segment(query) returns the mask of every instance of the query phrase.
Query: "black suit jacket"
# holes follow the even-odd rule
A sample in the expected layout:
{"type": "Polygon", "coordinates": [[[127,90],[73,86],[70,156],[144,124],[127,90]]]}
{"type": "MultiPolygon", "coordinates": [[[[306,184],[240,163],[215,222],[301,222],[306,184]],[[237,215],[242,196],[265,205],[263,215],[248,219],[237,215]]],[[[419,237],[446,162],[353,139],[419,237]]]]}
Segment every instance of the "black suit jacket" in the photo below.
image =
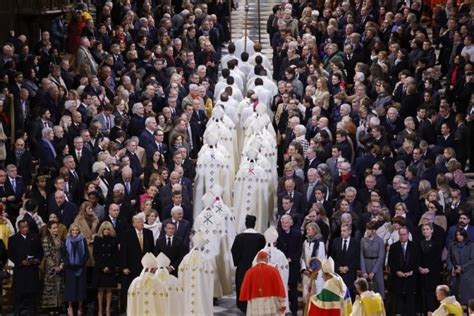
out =
{"type": "MultiPolygon", "coordinates": [[[[175,236],[179,237],[182,241],[183,246],[185,254],[189,251],[189,248],[191,225],[188,220],[182,219],[184,220],[179,221],[179,225],[178,228],[175,233],[175,236]]],[[[172,222],[172,220],[170,219],[165,219],[162,223],[162,234],[160,235],[165,235],[164,228],[165,228],[167,223],[172,222]]]]}
{"type": "Polygon", "coordinates": [[[12,150],[8,152],[6,161],[5,165],[12,164],[13,164],[17,166],[17,170],[19,175],[21,175],[23,179],[26,184],[30,184],[29,183],[31,179],[32,170],[32,156],[30,152],[31,151],[25,150],[18,161],[16,155],[15,150],[12,150]]]}
{"type": "Polygon", "coordinates": [[[161,234],[159,238],[157,239],[155,249],[155,255],[159,255],[162,251],[171,261],[170,265],[174,268],[173,274],[177,274],[179,264],[180,264],[185,254],[185,250],[182,239],[174,235],[171,242],[171,248],[167,244],[167,238],[166,234],[161,234]]]}
{"type": "MultiPolygon", "coordinates": [[[[171,205],[173,204],[172,199],[172,189],[170,184],[168,184],[162,188],[159,195],[162,209],[166,209],[171,205]]],[[[187,204],[190,205],[190,195],[187,190],[186,186],[182,186],[182,190],[183,204],[187,204]]]]}
{"type": "Polygon", "coordinates": [[[349,244],[346,252],[343,252],[343,239],[339,237],[333,240],[330,255],[334,259],[336,272],[342,277],[345,283],[352,291],[355,289],[354,282],[357,276],[357,271],[360,266],[360,260],[356,260],[360,255],[360,245],[359,241],[354,238],[350,238],[349,244]],[[339,273],[339,268],[343,266],[347,266],[350,270],[346,273],[339,273]]]}
{"type": "MultiPolygon", "coordinates": [[[[190,222],[191,226],[192,226],[193,220],[193,212],[192,208],[188,205],[182,203],[180,206],[183,208],[183,218],[190,222]]],[[[172,205],[167,206],[167,208],[163,210],[162,216],[162,220],[171,218],[171,211],[174,206],[174,204],[170,204],[172,205]]]]}
{"type": "Polygon", "coordinates": [[[61,206],[59,206],[55,203],[54,202],[54,207],[50,209],[50,213],[56,213],[59,219],[59,222],[63,224],[68,228],[74,221],[78,213],[78,211],[77,206],[73,203],[65,201],[61,206]]]}
{"type": "MultiPolygon", "coordinates": [[[[22,201],[22,198],[26,191],[26,185],[23,180],[22,176],[17,176],[15,179],[16,188],[15,191],[14,191],[9,178],[8,175],[5,184],[5,186],[6,190],[12,192],[12,193],[15,197],[15,201],[13,201],[13,203],[19,203],[22,201]]],[[[12,203],[12,202],[8,202],[11,203],[12,203]]]]}
{"type": "Polygon", "coordinates": [[[130,166],[133,171],[133,173],[137,176],[141,175],[143,173],[143,169],[141,166],[140,160],[139,160],[137,155],[127,150],[125,154],[125,155],[129,157],[130,161],[130,166]]]}
{"type": "Polygon", "coordinates": [[[406,257],[403,256],[402,243],[399,241],[390,246],[388,258],[388,262],[392,277],[392,289],[395,293],[400,294],[404,293],[411,294],[416,294],[416,281],[419,264],[419,251],[418,246],[414,243],[408,240],[407,249],[407,253],[406,257]],[[398,277],[396,273],[397,271],[406,272],[413,272],[413,275],[406,278],[398,277]]]}
{"type": "Polygon", "coordinates": [[[79,162],[76,154],[76,150],[72,148],[72,155],[74,158],[78,169],[81,170],[81,174],[83,175],[84,179],[85,180],[89,180],[91,177],[92,170],[92,166],[95,161],[91,151],[88,149],[84,147],[81,151],[81,158],[79,162]]]}
{"type": "Polygon", "coordinates": [[[115,230],[118,238],[119,238],[120,241],[123,237],[126,231],[128,231],[129,227],[129,222],[128,222],[123,218],[120,216],[116,219],[115,226],[113,224],[111,219],[108,214],[107,214],[103,221],[102,220],[101,224],[106,221],[111,223],[115,230]]]}
{"type": "Polygon", "coordinates": [[[125,191],[125,197],[126,199],[135,200],[138,202],[139,196],[141,194],[142,190],[140,180],[137,178],[133,177],[130,183],[130,192],[128,192],[126,188],[125,183],[121,177],[120,176],[114,184],[119,183],[123,185],[124,185],[125,191]]]}
{"type": "Polygon", "coordinates": [[[29,233],[25,239],[19,232],[9,238],[8,258],[15,264],[14,271],[14,290],[16,295],[21,294],[39,294],[41,287],[41,283],[39,277],[39,264],[43,257],[43,249],[38,235],[29,233]],[[32,257],[37,260],[37,263],[32,265],[25,266],[21,263],[28,258],[28,256],[32,257]]]}
{"type": "Polygon", "coordinates": [[[278,238],[276,243],[276,247],[282,251],[288,259],[292,259],[289,266],[289,284],[297,282],[299,277],[300,269],[300,260],[302,252],[303,237],[299,230],[291,228],[288,234],[280,229],[278,238]]]}
{"type": "Polygon", "coordinates": [[[153,233],[147,229],[143,229],[142,233],[143,243],[143,250],[141,249],[137,234],[135,229],[132,228],[123,234],[120,246],[120,265],[121,269],[130,269],[131,273],[129,276],[134,278],[140,274],[143,268],[141,262],[142,258],[146,253],[154,251],[154,244],[153,233]]]}
{"type": "Polygon", "coordinates": [[[436,138],[437,134],[435,130],[435,126],[427,119],[425,119],[420,125],[418,130],[419,132],[419,138],[428,142],[428,144],[433,144],[436,142],[436,138]]]}
{"type": "Polygon", "coordinates": [[[144,129],[141,133],[139,137],[139,146],[146,148],[152,143],[154,143],[154,138],[153,134],[148,131],[149,130],[144,129]]]}
{"type": "MultiPolygon", "coordinates": [[[[298,213],[302,213],[303,215],[306,209],[306,200],[305,196],[301,193],[295,190],[293,193],[293,205],[292,209],[293,209],[298,213]]],[[[282,201],[283,197],[287,196],[289,194],[285,191],[278,193],[278,212],[281,216],[284,212],[282,205],[282,201]]]]}

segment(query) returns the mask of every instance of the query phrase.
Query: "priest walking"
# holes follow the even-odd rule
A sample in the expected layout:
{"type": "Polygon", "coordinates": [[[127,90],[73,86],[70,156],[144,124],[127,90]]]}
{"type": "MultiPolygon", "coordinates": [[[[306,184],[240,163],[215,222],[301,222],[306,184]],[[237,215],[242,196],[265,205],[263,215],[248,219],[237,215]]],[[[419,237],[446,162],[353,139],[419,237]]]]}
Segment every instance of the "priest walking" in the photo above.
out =
{"type": "Polygon", "coordinates": [[[263,250],[257,254],[257,264],[246,272],[240,293],[240,301],[248,301],[247,315],[283,315],[285,310],[286,310],[285,301],[286,294],[280,274],[277,269],[268,264],[269,256],[267,252],[263,250]]]}

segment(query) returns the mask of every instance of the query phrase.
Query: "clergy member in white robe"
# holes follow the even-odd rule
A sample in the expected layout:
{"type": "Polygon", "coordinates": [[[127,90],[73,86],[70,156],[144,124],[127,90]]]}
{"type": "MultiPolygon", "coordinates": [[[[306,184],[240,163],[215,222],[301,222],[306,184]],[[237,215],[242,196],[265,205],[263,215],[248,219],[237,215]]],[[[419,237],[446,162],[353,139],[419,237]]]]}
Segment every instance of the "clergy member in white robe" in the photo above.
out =
{"type": "Polygon", "coordinates": [[[224,218],[216,213],[213,209],[215,199],[210,191],[202,196],[203,209],[195,219],[193,229],[196,232],[202,233],[206,241],[203,251],[211,261],[214,272],[214,297],[219,298],[225,295],[232,293],[232,272],[229,267],[229,249],[228,249],[225,237],[225,225],[224,218]]]}
{"type": "Polygon", "coordinates": [[[179,267],[179,280],[184,292],[184,298],[181,303],[183,307],[183,315],[191,316],[192,315],[198,316],[209,315],[213,315],[214,271],[209,257],[204,251],[204,247],[206,240],[202,233],[197,233],[192,237],[193,246],[192,250],[184,257],[179,267]]]}
{"type": "Polygon", "coordinates": [[[154,315],[164,315],[161,313],[162,309],[158,293],[156,290],[159,286],[158,277],[154,274],[157,267],[157,262],[155,256],[151,253],[146,253],[143,257],[141,262],[144,268],[139,276],[133,280],[128,290],[127,301],[127,315],[131,316],[154,315]]]}
{"type": "Polygon", "coordinates": [[[249,55],[250,56],[251,56],[255,53],[254,48],[254,42],[248,37],[248,33],[246,37],[246,32],[244,31],[242,37],[234,42],[236,48],[235,53],[236,56],[241,56],[242,52],[246,51],[249,55]]]}
{"type": "MultiPolygon", "coordinates": [[[[270,226],[265,232],[264,234],[266,245],[262,250],[269,254],[269,264],[277,268],[280,273],[286,293],[288,293],[289,266],[289,262],[285,255],[282,251],[275,247],[276,242],[278,238],[278,232],[274,226],[270,226]]],[[[288,296],[286,296],[285,301],[286,313],[290,312],[289,307],[288,296]]],[[[256,256],[253,261],[253,265],[257,264],[256,256]]]]}
{"type": "Polygon", "coordinates": [[[212,189],[214,185],[219,184],[223,186],[225,202],[229,204],[231,203],[231,199],[233,187],[233,182],[234,176],[229,159],[229,155],[225,147],[219,144],[219,140],[217,135],[212,133],[207,134],[205,139],[206,145],[203,146],[199,152],[196,164],[196,175],[194,184],[195,192],[194,196],[195,200],[193,204],[194,208],[194,218],[196,218],[203,208],[202,205],[201,199],[204,194],[212,189]]]}
{"type": "Polygon", "coordinates": [[[158,306],[159,310],[157,315],[183,315],[182,303],[181,303],[184,298],[184,294],[182,286],[177,278],[169,273],[170,260],[162,251],[156,258],[157,264],[157,268],[155,275],[158,280],[158,284],[156,288],[157,294],[156,299],[158,302],[158,306]]]}
{"type": "Polygon", "coordinates": [[[263,168],[259,166],[256,160],[258,153],[255,149],[251,148],[246,152],[246,159],[241,162],[240,166],[235,178],[234,193],[234,200],[233,207],[236,211],[237,227],[238,232],[245,230],[245,219],[247,215],[252,215],[257,217],[257,222],[256,229],[263,232],[268,226],[269,219],[268,188],[268,183],[269,179],[267,173],[263,168]]]}

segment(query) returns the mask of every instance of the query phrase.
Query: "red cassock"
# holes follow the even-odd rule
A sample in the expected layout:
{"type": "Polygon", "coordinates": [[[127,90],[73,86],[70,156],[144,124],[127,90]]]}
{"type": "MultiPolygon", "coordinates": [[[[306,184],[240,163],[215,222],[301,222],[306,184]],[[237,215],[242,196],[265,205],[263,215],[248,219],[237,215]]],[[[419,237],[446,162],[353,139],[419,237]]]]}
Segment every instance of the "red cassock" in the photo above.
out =
{"type": "Polygon", "coordinates": [[[243,283],[241,287],[239,301],[248,301],[256,298],[269,297],[278,297],[285,298],[286,294],[279,271],[275,268],[265,263],[258,263],[247,271],[244,278],[243,283]]]}

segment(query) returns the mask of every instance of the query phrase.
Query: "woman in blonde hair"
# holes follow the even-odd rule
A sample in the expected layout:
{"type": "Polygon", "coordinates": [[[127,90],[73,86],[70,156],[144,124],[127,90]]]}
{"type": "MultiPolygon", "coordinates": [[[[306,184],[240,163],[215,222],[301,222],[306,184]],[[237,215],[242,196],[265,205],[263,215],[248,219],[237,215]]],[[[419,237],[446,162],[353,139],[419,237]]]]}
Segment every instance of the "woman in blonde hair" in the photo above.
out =
{"type": "MultiPolygon", "coordinates": [[[[88,248],[89,253],[93,253],[93,248],[94,238],[96,234],[99,227],[99,218],[95,215],[93,207],[90,202],[86,201],[81,204],[79,212],[74,222],[79,228],[84,238],[87,242],[88,248]]],[[[87,263],[87,267],[94,267],[94,259],[91,255],[87,263]]]]}
{"type": "Polygon", "coordinates": [[[325,246],[322,240],[321,232],[319,226],[314,222],[310,222],[305,226],[306,239],[303,243],[302,254],[300,261],[301,265],[302,276],[303,290],[303,297],[305,300],[311,288],[311,294],[319,294],[325,284],[320,273],[314,283],[315,284],[310,284],[311,273],[309,269],[311,264],[309,262],[311,258],[316,257],[322,261],[326,260],[326,255],[325,246]]]}
{"type": "Polygon", "coordinates": [[[98,288],[98,315],[102,315],[104,290],[106,293],[106,315],[110,316],[111,311],[110,311],[112,295],[112,289],[117,287],[117,282],[116,273],[118,266],[119,249],[118,246],[119,245],[115,230],[110,222],[106,221],[100,225],[97,234],[94,239],[94,249],[93,254],[95,262],[93,279],[92,284],[93,288],[98,288]]]}
{"type": "Polygon", "coordinates": [[[4,204],[0,202],[0,240],[2,240],[6,249],[8,249],[8,245],[9,237],[10,237],[15,234],[15,230],[10,220],[5,216],[5,212],[6,208],[4,204]]]}
{"type": "Polygon", "coordinates": [[[89,254],[87,244],[87,240],[82,235],[79,225],[72,223],[69,229],[68,237],[66,239],[63,254],[63,258],[65,273],[65,285],[64,298],[68,303],[68,316],[74,316],[74,311],[73,304],[78,303],[77,316],[82,315],[82,302],[86,300],[87,295],[86,264],[89,258],[89,254]]]}
{"type": "Polygon", "coordinates": [[[316,91],[314,96],[315,98],[314,103],[317,105],[321,106],[324,110],[328,110],[329,108],[330,99],[330,95],[326,78],[321,77],[317,79],[316,84],[316,91]]]}

